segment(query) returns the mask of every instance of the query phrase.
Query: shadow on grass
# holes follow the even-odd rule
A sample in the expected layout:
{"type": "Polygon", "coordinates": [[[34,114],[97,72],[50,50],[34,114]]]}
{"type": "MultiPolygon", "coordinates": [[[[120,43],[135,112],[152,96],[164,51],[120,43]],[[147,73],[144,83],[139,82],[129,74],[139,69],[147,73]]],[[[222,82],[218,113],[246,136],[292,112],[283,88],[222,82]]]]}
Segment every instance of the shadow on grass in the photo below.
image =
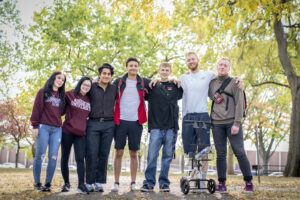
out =
{"type": "Polygon", "coordinates": [[[80,193],[74,194],[60,193],[60,192],[45,196],[40,199],[47,200],[56,200],[60,199],[64,200],[68,199],[77,200],[85,199],[90,200],[102,199],[109,200],[134,199],[152,200],[175,200],[179,199],[196,200],[203,199],[210,200],[221,199],[230,200],[235,199],[234,197],[229,194],[220,194],[198,193],[191,193],[187,195],[182,194],[178,195],[172,194],[173,193],[153,192],[144,192],[137,191],[133,192],[129,192],[121,194],[119,194],[115,192],[111,192],[107,194],[105,194],[97,192],[90,193],[89,195],[79,194],[80,193]]]}

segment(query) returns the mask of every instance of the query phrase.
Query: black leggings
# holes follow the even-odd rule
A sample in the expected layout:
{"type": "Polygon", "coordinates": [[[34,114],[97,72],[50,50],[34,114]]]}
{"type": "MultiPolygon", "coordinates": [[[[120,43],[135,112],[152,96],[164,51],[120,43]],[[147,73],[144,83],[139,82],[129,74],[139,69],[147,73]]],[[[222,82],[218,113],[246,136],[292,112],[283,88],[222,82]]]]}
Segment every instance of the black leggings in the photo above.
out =
{"type": "Polygon", "coordinates": [[[84,183],[85,171],[85,165],[84,161],[85,153],[85,138],[62,132],[61,151],[62,151],[61,162],[61,170],[63,178],[65,183],[69,183],[69,172],[68,163],[72,144],[74,144],[75,159],[77,164],[78,184],[79,185],[84,183]]]}

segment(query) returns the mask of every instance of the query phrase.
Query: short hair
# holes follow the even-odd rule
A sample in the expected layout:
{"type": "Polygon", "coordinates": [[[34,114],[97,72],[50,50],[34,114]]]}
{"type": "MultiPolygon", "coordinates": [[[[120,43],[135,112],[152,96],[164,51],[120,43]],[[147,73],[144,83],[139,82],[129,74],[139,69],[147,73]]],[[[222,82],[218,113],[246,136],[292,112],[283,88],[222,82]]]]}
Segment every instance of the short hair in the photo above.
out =
{"type": "Polygon", "coordinates": [[[191,55],[195,55],[198,59],[198,54],[197,56],[196,52],[189,51],[191,52],[187,52],[185,56],[186,58],[191,55]]]}
{"type": "Polygon", "coordinates": [[[230,59],[226,57],[224,57],[220,58],[217,62],[217,66],[218,64],[221,60],[225,60],[229,62],[231,68],[232,65],[230,59]]]}
{"type": "Polygon", "coordinates": [[[159,66],[159,68],[165,67],[169,67],[171,70],[171,64],[167,62],[162,62],[159,66]]]}
{"type": "Polygon", "coordinates": [[[140,63],[137,58],[131,57],[129,57],[126,62],[126,67],[127,67],[129,62],[134,61],[138,63],[139,66],[140,64],[140,63]]]}
{"type": "Polygon", "coordinates": [[[101,74],[104,68],[109,69],[111,73],[111,75],[112,77],[114,73],[114,69],[113,66],[108,63],[103,63],[98,69],[99,76],[101,74]]]}

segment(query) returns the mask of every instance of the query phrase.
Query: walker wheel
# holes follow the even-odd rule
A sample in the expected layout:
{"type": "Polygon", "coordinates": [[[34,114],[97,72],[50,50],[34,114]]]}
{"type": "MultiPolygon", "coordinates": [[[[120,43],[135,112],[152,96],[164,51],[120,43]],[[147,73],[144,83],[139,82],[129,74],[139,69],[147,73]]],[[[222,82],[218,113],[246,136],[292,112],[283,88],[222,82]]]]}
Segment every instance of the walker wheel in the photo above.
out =
{"type": "Polygon", "coordinates": [[[207,188],[210,193],[213,194],[215,192],[216,188],[216,183],[213,179],[209,179],[207,184],[207,188]]]}
{"type": "Polygon", "coordinates": [[[184,176],[182,179],[181,177],[180,184],[181,190],[184,194],[188,194],[190,189],[190,185],[188,179],[187,180],[184,176]]]}

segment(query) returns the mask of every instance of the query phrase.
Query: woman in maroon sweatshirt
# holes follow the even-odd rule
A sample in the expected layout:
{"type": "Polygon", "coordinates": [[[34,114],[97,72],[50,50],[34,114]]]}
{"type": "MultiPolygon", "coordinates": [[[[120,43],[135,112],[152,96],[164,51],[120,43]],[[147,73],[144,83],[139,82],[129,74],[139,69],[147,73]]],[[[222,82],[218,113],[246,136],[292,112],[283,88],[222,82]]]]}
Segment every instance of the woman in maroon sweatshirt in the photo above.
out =
{"type": "Polygon", "coordinates": [[[33,108],[31,118],[30,118],[33,129],[33,135],[36,139],[36,151],[33,166],[33,172],[35,184],[34,187],[37,190],[47,191],[51,191],[51,182],[55,171],[57,159],[58,151],[61,139],[62,131],[61,127],[62,123],[61,116],[63,113],[65,105],[65,87],[66,77],[64,73],[57,71],[59,72],[54,72],[46,82],[43,88],[40,89],[37,94],[35,99],[33,108]],[[43,188],[40,181],[41,167],[42,161],[44,160],[47,148],[48,146],[48,161],[45,185],[43,188]]]}
{"type": "Polygon", "coordinates": [[[61,162],[61,170],[64,181],[64,184],[62,188],[62,192],[68,192],[70,188],[68,162],[71,149],[72,145],[74,144],[75,159],[77,164],[78,184],[78,192],[85,194],[89,193],[84,183],[85,169],[84,161],[85,153],[85,147],[86,125],[87,119],[91,110],[90,105],[89,92],[91,88],[92,82],[89,77],[84,77],[80,79],[75,88],[75,90],[71,90],[66,93],[66,113],[65,120],[62,127],[62,136],[61,149],[62,153],[61,162]]]}

